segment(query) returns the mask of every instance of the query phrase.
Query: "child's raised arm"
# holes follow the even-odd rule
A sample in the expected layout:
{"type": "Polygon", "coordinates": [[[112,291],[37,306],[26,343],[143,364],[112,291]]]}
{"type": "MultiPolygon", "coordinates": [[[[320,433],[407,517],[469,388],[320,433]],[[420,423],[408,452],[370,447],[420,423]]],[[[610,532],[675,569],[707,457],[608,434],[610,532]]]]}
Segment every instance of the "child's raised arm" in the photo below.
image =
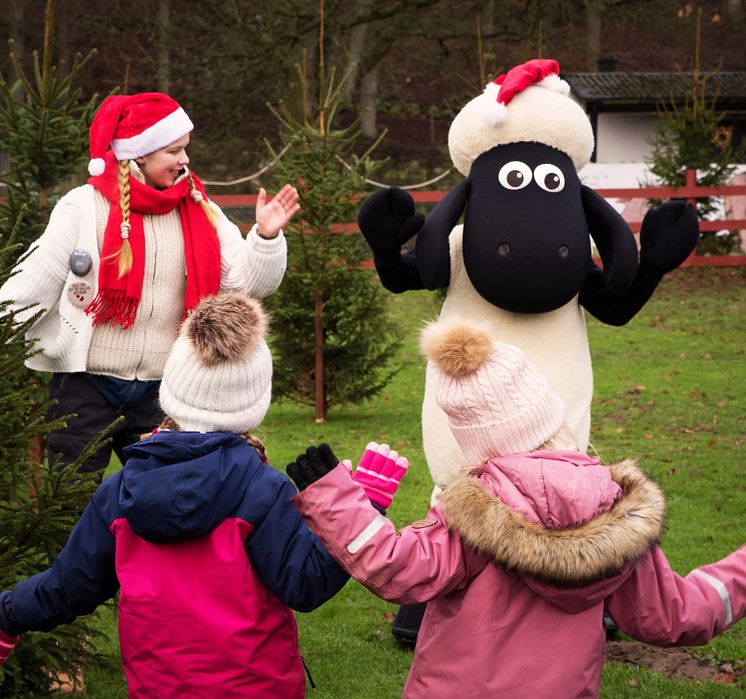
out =
{"type": "Polygon", "coordinates": [[[746,615],[746,545],[737,550],[718,562],[695,569],[683,578],[672,570],[661,550],[657,546],[634,567],[632,574],[607,600],[607,607],[613,619],[622,630],[638,640],[658,645],[700,645],[705,644],[746,615]]]}
{"type": "MultiPolygon", "coordinates": [[[[401,481],[409,466],[409,461],[385,444],[370,442],[366,447],[354,472],[350,461],[346,460],[341,462],[352,475],[352,480],[360,484],[371,502],[385,510],[390,506],[401,481]]],[[[310,447],[293,462],[287,465],[286,470],[301,491],[333,470],[340,462],[334,454],[328,444],[322,444],[318,447],[310,447]]]]}

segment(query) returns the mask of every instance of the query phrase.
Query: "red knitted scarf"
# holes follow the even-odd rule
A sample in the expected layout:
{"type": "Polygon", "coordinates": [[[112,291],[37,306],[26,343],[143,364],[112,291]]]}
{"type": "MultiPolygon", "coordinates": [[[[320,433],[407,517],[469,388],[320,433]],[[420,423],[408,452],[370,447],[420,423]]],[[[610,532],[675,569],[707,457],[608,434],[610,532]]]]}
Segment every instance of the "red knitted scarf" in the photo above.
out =
{"type": "MultiPolygon", "coordinates": [[[[119,204],[119,191],[117,183],[118,164],[110,150],[106,157],[106,168],[104,174],[89,178],[88,182],[109,200],[110,208],[102,245],[97,295],[84,311],[93,317],[93,325],[110,321],[120,324],[126,329],[133,325],[141,298],[146,253],[142,214],[163,215],[178,207],[183,235],[186,265],[186,288],[184,300],[184,316],[205,296],[216,294],[219,290],[220,278],[220,246],[216,231],[201,206],[192,199],[187,178],[164,190],[157,190],[130,177],[130,222],[129,241],[132,251],[132,268],[126,275],[120,278],[118,271],[118,253],[122,244],[121,231],[122,215],[119,204]]],[[[206,198],[205,190],[200,180],[192,173],[196,189],[206,198]]]]}

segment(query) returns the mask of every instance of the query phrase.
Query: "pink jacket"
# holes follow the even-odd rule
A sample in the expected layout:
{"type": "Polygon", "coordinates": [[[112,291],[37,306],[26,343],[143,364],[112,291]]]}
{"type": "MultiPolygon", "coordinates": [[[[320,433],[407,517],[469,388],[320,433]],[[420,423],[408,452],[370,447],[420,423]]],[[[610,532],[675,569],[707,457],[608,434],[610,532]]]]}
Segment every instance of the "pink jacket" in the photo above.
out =
{"type": "Polygon", "coordinates": [[[363,490],[341,465],[293,498],[296,505],[327,548],[351,574],[379,597],[399,604],[429,601],[403,696],[408,699],[511,697],[598,697],[605,638],[602,617],[605,606],[621,629],[638,640],[663,645],[703,644],[746,615],[746,546],[715,564],[696,569],[684,578],[673,572],[656,543],[663,525],[664,503],[660,490],[629,461],[607,468],[579,452],[544,452],[512,455],[490,461],[473,477],[462,477],[447,488],[425,518],[397,532],[391,522],[372,508],[363,490]]]}

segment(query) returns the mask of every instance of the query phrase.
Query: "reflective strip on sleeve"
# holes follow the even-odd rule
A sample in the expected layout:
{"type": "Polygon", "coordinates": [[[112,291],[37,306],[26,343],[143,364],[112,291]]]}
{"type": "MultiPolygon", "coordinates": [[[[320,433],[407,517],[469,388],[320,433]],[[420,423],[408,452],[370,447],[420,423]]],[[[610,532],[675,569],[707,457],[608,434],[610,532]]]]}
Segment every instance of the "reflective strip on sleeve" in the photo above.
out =
{"type": "Polygon", "coordinates": [[[354,554],[358,552],[375,534],[385,523],[387,521],[385,517],[379,513],[374,520],[363,529],[353,540],[347,547],[348,552],[354,554]]]}
{"type": "Polygon", "coordinates": [[[722,581],[709,574],[697,569],[691,572],[696,575],[709,584],[720,596],[724,607],[724,621],[726,625],[730,624],[733,618],[732,613],[731,601],[726,587],[722,581]]]}

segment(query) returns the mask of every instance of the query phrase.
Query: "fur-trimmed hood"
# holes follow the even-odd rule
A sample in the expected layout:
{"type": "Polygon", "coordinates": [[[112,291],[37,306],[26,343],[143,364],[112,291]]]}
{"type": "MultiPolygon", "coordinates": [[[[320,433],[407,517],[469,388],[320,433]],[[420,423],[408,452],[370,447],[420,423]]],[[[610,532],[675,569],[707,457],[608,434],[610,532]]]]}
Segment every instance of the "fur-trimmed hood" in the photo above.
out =
{"type": "Polygon", "coordinates": [[[617,575],[648,552],[658,541],[663,528],[665,508],[663,495],[659,487],[639,470],[631,459],[605,468],[585,455],[571,452],[535,452],[492,460],[472,476],[460,477],[440,495],[440,505],[449,528],[456,530],[464,541],[502,566],[525,577],[528,583],[575,589],[617,575]],[[579,491],[577,483],[582,483],[583,493],[579,491]]]}

